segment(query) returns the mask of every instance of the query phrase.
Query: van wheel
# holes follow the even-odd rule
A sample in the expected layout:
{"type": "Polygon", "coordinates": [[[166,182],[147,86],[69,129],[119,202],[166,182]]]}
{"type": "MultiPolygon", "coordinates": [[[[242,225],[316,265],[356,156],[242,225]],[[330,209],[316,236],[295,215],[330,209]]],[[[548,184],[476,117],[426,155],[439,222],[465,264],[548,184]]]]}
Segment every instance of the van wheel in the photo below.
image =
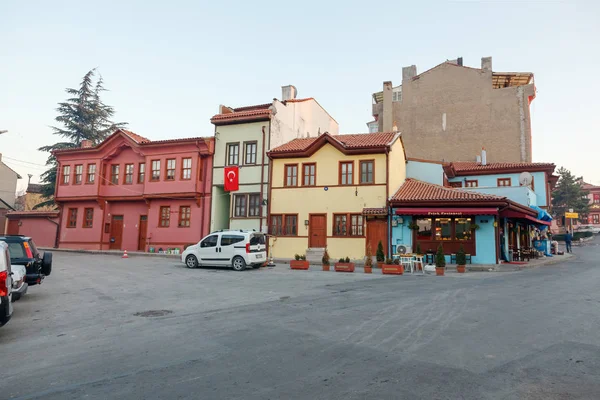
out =
{"type": "Polygon", "coordinates": [[[199,267],[198,266],[198,262],[197,258],[193,255],[188,255],[186,258],[186,266],[191,269],[199,267]]]}
{"type": "Polygon", "coordinates": [[[236,256],[232,261],[232,266],[235,271],[244,271],[246,268],[246,264],[243,258],[239,256],[236,256]]]}

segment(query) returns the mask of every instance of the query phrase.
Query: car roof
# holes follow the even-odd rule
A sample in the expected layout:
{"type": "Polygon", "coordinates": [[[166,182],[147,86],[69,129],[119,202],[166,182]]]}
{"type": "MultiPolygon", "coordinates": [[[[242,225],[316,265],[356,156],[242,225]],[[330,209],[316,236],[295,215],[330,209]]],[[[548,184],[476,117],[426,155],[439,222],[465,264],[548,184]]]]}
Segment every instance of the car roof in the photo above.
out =
{"type": "Polygon", "coordinates": [[[211,234],[222,233],[242,233],[246,234],[259,233],[263,233],[258,231],[252,230],[245,230],[221,229],[223,230],[219,230],[212,232],[211,233],[211,234]]]}
{"type": "Polygon", "coordinates": [[[21,235],[0,235],[0,240],[13,239],[21,239],[24,241],[32,240],[30,239],[32,238],[27,236],[21,235]]]}

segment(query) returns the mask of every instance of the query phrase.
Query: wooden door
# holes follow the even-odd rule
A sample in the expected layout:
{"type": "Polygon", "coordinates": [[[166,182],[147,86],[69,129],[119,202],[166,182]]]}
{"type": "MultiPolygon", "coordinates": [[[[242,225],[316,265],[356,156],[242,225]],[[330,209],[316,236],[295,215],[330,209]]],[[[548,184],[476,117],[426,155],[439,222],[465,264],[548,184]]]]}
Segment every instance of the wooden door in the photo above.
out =
{"type": "Polygon", "coordinates": [[[309,216],[309,248],[326,248],[326,214],[313,214],[309,216]]]}
{"type": "Polygon", "coordinates": [[[388,255],[387,238],[387,219],[368,219],[367,222],[366,242],[366,246],[371,246],[371,252],[372,256],[375,256],[377,251],[379,241],[382,242],[384,254],[385,254],[389,257],[392,255],[388,255]]]}
{"type": "Polygon", "coordinates": [[[7,230],[6,234],[9,235],[18,235],[19,233],[19,220],[17,220],[9,219],[8,222],[7,230]]]}
{"type": "Polygon", "coordinates": [[[114,249],[119,250],[121,249],[123,228],[123,215],[113,215],[112,218],[110,230],[110,244],[109,249],[114,249]]]}
{"type": "Polygon", "coordinates": [[[140,216],[139,225],[138,250],[141,251],[145,251],[146,242],[147,238],[147,215],[142,215],[140,216]]]}

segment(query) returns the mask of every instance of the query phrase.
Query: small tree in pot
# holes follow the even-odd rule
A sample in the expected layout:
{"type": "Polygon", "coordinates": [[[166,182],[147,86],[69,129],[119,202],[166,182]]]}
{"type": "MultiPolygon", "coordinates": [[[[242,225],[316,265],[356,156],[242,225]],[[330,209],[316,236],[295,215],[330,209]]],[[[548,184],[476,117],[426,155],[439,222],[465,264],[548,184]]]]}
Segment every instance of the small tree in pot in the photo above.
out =
{"type": "Polygon", "coordinates": [[[330,257],[328,253],[327,249],[325,249],[322,259],[322,267],[323,271],[329,271],[330,269],[330,257]]]}
{"type": "Polygon", "coordinates": [[[465,273],[466,267],[466,254],[463,246],[462,243],[456,255],[457,271],[459,273],[465,273]]]}
{"type": "Polygon", "coordinates": [[[367,247],[366,252],[366,256],[364,270],[365,273],[372,273],[372,253],[370,244],[368,244],[367,247]]]}
{"type": "Polygon", "coordinates": [[[435,260],[436,270],[436,275],[440,276],[444,275],[446,263],[442,244],[441,243],[438,247],[435,260]]]}
{"type": "Polygon", "coordinates": [[[377,248],[376,256],[378,267],[379,268],[381,268],[385,260],[385,256],[383,248],[382,241],[379,241],[377,248]]]}

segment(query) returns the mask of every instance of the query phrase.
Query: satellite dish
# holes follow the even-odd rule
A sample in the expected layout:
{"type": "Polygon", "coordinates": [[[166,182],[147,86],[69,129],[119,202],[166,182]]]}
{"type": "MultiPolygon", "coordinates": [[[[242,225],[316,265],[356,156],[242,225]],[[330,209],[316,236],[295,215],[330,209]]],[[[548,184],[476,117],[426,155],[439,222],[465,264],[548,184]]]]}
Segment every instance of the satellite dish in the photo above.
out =
{"type": "Polygon", "coordinates": [[[526,186],[530,187],[533,181],[533,176],[528,172],[522,172],[519,176],[519,182],[521,186],[526,186]]]}

